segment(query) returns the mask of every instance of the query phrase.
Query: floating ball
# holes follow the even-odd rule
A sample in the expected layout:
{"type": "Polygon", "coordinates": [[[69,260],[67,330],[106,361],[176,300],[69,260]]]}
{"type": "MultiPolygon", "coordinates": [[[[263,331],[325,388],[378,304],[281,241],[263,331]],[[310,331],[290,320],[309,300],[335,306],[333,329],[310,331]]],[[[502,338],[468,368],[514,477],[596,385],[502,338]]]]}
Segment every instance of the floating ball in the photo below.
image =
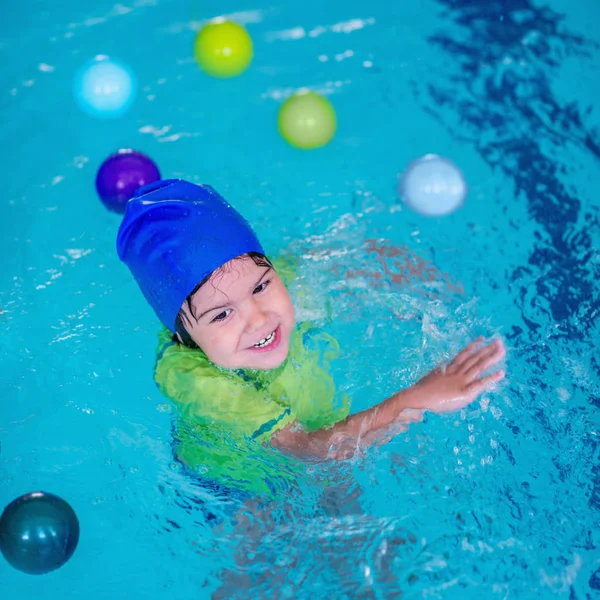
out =
{"type": "Polygon", "coordinates": [[[402,175],[400,183],[400,194],[405,203],[415,211],[425,216],[443,216],[449,214],[462,206],[467,192],[467,186],[461,171],[449,160],[433,154],[428,154],[410,163],[402,175]]]}
{"type": "Polygon", "coordinates": [[[95,117],[104,118],[115,118],[123,115],[131,106],[135,98],[137,85],[134,74],[130,68],[118,61],[104,57],[97,57],[84,65],[76,75],[74,83],[74,91],[76,102],[83,111],[95,117]]]}
{"type": "Polygon", "coordinates": [[[73,510],[67,502],[55,495],[43,492],[33,492],[17,498],[5,508],[0,518],[0,550],[8,562],[17,569],[29,574],[43,574],[59,568],[69,560],[76,548],[79,538],[79,522],[73,510]]]}
{"type": "Polygon", "coordinates": [[[105,206],[110,210],[121,214],[125,212],[125,205],[139,187],[158,180],[161,178],[159,170],[153,161],[147,156],[131,149],[122,149],[108,157],[102,164],[97,174],[96,181],[97,192],[105,206]]]}
{"type": "Polygon", "coordinates": [[[250,37],[246,30],[239,24],[229,21],[208,23],[198,32],[194,45],[194,53],[196,61],[204,71],[213,76],[223,78],[231,77],[241,74],[249,65],[253,56],[253,45],[250,37]]]}
{"type": "Polygon", "coordinates": [[[278,118],[278,129],[283,138],[294,147],[305,149],[312,149],[326,145],[332,138],[336,130],[337,122],[334,108],[326,98],[314,92],[300,92],[287,99],[281,107],[278,118]]]}

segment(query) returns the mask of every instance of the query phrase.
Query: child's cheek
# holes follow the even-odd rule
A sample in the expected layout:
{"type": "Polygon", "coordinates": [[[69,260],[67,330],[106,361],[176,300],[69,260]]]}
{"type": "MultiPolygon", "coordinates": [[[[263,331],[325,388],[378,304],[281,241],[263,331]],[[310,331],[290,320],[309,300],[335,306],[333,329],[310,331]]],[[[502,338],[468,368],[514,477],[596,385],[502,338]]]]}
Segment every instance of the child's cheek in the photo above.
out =
{"type": "Polygon", "coordinates": [[[215,330],[210,332],[209,341],[210,347],[220,352],[230,352],[236,348],[234,331],[232,331],[232,327],[223,326],[215,328],[215,330]]]}
{"type": "Polygon", "coordinates": [[[218,350],[221,348],[222,342],[222,338],[216,333],[211,333],[208,337],[208,344],[210,348],[214,350],[218,350]]]}

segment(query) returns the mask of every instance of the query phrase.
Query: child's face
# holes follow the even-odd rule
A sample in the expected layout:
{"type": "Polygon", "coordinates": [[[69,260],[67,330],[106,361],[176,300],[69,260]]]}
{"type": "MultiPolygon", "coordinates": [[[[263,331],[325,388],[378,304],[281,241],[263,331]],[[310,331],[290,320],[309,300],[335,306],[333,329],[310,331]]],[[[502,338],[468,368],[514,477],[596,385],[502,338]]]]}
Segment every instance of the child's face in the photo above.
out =
{"type": "Polygon", "coordinates": [[[289,294],[282,281],[272,268],[257,266],[249,256],[229,262],[193,295],[191,314],[186,301],[182,308],[187,318],[186,328],[191,337],[215,365],[230,369],[245,368],[266,370],[276,368],[288,357],[289,339],[295,320],[293,305],[289,294]]]}

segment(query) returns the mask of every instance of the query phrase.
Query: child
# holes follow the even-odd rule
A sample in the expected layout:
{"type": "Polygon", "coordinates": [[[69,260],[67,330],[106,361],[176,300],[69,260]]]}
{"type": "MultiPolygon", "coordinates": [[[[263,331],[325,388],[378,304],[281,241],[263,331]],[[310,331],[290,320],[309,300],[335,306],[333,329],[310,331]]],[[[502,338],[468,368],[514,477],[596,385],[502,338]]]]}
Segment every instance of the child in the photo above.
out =
{"type": "Polygon", "coordinates": [[[337,395],[326,365],[336,351],[336,341],[306,324],[296,326],[292,302],[285,285],[248,223],[209,186],[200,186],[181,180],[162,180],[139,189],[127,205],[117,242],[118,254],[132,272],[146,298],[166,328],[161,333],[155,377],[160,390],[180,408],[176,449],[178,458],[206,480],[257,493],[269,493],[282,473],[290,475],[290,464],[269,450],[269,445],[297,456],[340,459],[352,455],[357,448],[385,439],[410,422],[420,420],[424,411],[449,412],[464,407],[490,386],[505,377],[502,370],[483,377],[483,373],[502,359],[505,353],[501,340],[483,346],[483,339],[474,340],[446,367],[438,368],[411,387],[397,393],[372,408],[350,416],[348,398],[337,395]]]}

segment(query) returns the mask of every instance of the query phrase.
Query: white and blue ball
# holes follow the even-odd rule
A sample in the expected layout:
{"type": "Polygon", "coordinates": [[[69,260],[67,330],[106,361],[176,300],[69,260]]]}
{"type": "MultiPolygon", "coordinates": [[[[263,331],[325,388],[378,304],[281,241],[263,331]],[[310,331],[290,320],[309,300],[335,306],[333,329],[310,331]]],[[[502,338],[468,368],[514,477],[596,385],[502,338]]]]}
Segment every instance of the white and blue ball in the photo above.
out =
{"type": "Polygon", "coordinates": [[[127,112],[135,99],[137,92],[137,82],[132,70],[121,62],[104,56],[99,56],[85,64],[77,73],[74,83],[74,94],[77,103],[82,110],[92,116],[102,118],[118,118],[127,112]]]}
{"type": "Polygon", "coordinates": [[[463,205],[467,192],[467,186],[461,171],[448,159],[432,154],[428,154],[410,163],[402,175],[400,183],[400,194],[404,202],[413,210],[421,215],[435,217],[447,215],[455,211],[463,205]]]}

